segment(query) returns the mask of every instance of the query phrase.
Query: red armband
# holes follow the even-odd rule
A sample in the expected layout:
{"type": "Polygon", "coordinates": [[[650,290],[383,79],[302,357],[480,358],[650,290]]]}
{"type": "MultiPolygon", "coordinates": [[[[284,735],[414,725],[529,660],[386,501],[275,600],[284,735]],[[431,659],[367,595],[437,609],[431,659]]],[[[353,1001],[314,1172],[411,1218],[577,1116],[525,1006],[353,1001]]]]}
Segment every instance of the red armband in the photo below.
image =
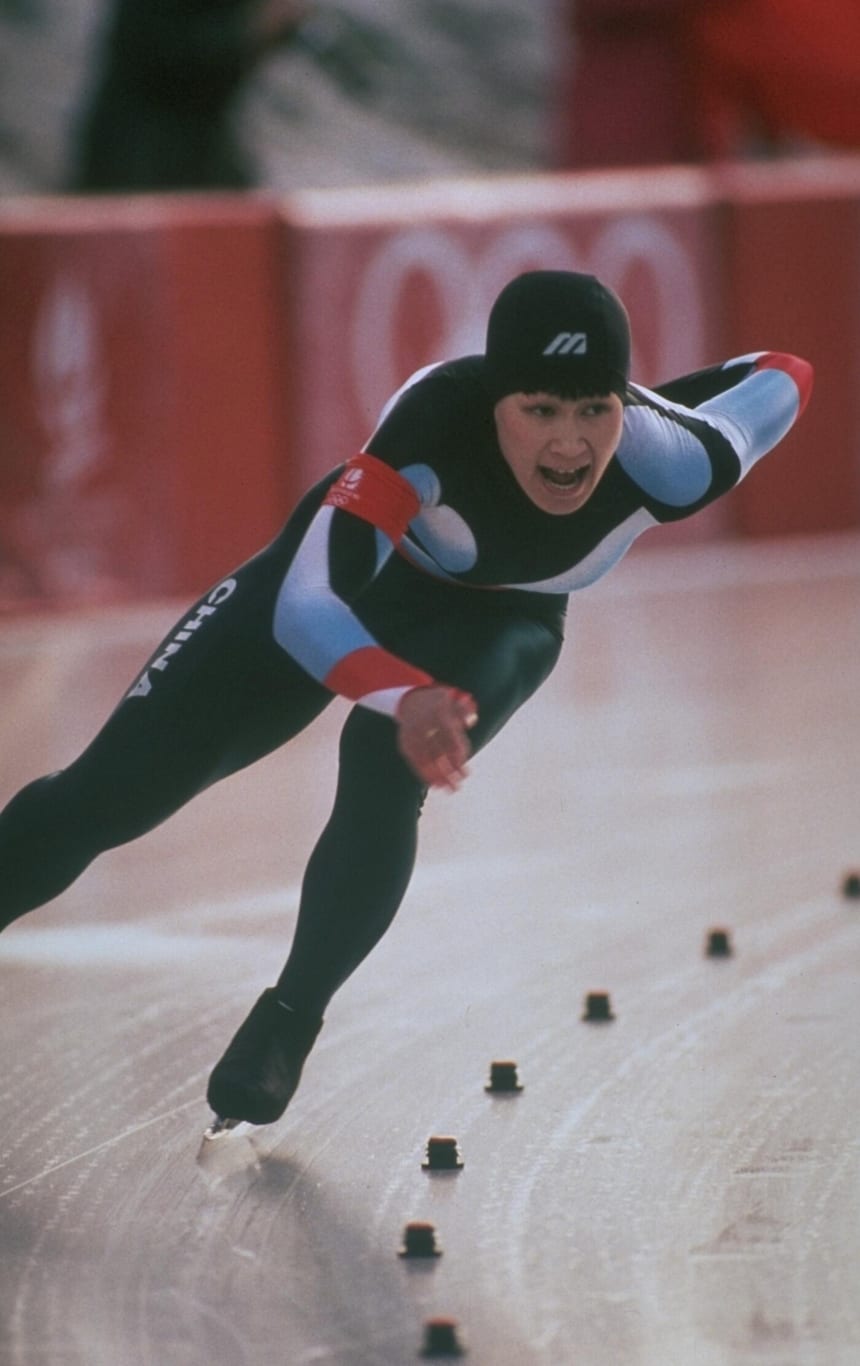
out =
{"type": "Polygon", "coordinates": [[[365,646],[352,651],[340,660],[323,680],[326,687],[350,700],[357,701],[370,693],[397,688],[408,688],[434,686],[434,679],[424,671],[411,665],[378,646],[365,646]]]}
{"type": "Polygon", "coordinates": [[[419,510],[420,500],[414,488],[400,473],[368,453],[361,453],[349,460],[340,476],[327,492],[322,504],[348,511],[378,528],[396,545],[402,537],[409,523],[419,510]]]}

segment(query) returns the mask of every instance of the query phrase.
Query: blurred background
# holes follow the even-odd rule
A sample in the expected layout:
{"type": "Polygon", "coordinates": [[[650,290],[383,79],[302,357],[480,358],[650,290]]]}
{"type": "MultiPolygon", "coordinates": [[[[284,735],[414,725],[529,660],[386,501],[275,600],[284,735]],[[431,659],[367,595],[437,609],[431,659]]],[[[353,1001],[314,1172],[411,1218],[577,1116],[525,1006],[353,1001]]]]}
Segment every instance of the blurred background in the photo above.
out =
{"type": "MultiPolygon", "coordinates": [[[[860,140],[857,10],[850,0],[831,0],[814,15],[804,0],[717,0],[705,7],[692,0],[342,0],[336,7],[303,0],[74,0],[0,0],[0,193],[50,193],[76,185],[110,189],[149,177],[148,189],[169,188],[178,175],[166,156],[162,168],[135,166],[134,147],[114,166],[114,185],[86,184],[94,112],[107,99],[113,118],[142,125],[156,106],[181,108],[192,122],[195,105],[217,110],[244,151],[246,178],[275,190],[396,180],[421,175],[673,162],[720,156],[798,155],[826,146],[856,149],[860,140]]],[[[212,186],[230,187],[234,177],[226,165],[209,173],[212,186]]],[[[187,176],[198,185],[207,177],[199,166],[187,176]]]]}
{"type": "MultiPolygon", "coordinates": [[[[231,113],[254,179],[275,190],[362,183],[438,173],[530,168],[546,164],[555,45],[565,24],[555,0],[346,0],[338,6],[305,6],[308,22],[301,32],[290,32],[290,13],[303,7],[280,3],[284,31],[246,66],[235,87],[227,76],[231,113]]],[[[116,24],[128,17],[128,46],[137,52],[138,67],[126,86],[126,113],[130,118],[130,87],[158,48],[163,102],[207,78],[204,48],[211,54],[213,29],[224,33],[224,69],[245,43],[240,26],[266,9],[264,4],[207,3],[143,4],[117,0],[2,0],[0,7],[0,124],[0,188],[6,194],[54,191],[69,184],[76,158],[76,129],[117,57],[116,24]],[[166,67],[174,69],[173,90],[166,89],[166,67]]]]}
{"type": "Polygon", "coordinates": [[[398,0],[12,0],[0,0],[0,603],[2,607],[197,592],[273,534],[305,485],[364,441],[386,396],[419,364],[482,347],[483,322],[494,293],[517,270],[550,264],[596,270],[625,297],[634,322],[637,378],[649,383],[749,348],[794,349],[816,363],[819,387],[802,433],[730,501],[672,534],[681,540],[853,530],[860,516],[855,386],[858,359],[857,218],[860,189],[860,14],[853,0],[832,0],[816,13],[797,0],[398,0]],[[827,480],[804,479],[809,449],[828,451],[827,480]]]}

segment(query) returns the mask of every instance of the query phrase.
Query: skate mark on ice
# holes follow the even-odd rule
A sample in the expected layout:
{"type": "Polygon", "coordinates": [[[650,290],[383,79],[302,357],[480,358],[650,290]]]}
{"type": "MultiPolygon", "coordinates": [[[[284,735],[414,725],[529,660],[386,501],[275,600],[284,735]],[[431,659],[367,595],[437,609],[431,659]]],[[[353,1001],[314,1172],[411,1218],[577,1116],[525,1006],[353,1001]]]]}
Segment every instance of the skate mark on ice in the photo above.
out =
{"type": "Polygon", "coordinates": [[[76,1155],[51,1164],[41,1171],[21,1182],[0,1192],[0,1201],[58,1172],[83,1161],[100,1152],[113,1147],[124,1141],[193,1107],[199,1106],[199,1101],[195,1098],[127,1129],[76,1155]]]}

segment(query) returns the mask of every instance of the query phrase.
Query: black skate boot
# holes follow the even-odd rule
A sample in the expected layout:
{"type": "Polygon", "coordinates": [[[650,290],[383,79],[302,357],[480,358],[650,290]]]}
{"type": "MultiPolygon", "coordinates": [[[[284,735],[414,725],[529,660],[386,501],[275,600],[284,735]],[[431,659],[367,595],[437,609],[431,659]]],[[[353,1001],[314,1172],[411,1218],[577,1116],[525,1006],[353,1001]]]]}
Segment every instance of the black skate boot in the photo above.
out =
{"type": "Polygon", "coordinates": [[[322,1019],[309,1017],[280,1004],[273,989],[266,989],[258,1000],[210,1075],[207,1092],[208,1103],[221,1121],[245,1121],[258,1125],[272,1123],[283,1114],[298,1085],[303,1066],[323,1023],[322,1019]]]}

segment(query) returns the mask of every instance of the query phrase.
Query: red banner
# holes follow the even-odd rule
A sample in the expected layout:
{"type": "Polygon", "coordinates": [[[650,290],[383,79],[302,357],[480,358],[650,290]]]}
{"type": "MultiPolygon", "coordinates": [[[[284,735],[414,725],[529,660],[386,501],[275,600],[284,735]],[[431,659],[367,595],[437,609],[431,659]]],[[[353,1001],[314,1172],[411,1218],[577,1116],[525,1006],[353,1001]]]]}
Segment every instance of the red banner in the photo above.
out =
{"type": "Polygon", "coordinates": [[[204,201],[37,201],[7,206],[0,218],[0,413],[4,430],[0,468],[0,600],[80,600],[200,590],[274,530],[290,498],[278,487],[282,450],[278,316],[272,302],[277,290],[278,219],[273,209],[235,199],[204,201]]]}
{"type": "Polygon", "coordinates": [[[736,169],[724,176],[730,268],[726,311],[731,349],[737,353],[766,348],[797,353],[815,365],[815,388],[801,422],[787,437],[774,458],[760,463],[733,497],[738,531],[750,535],[803,533],[849,529],[860,524],[860,392],[857,381],[860,358],[860,163],[736,169]]]}

